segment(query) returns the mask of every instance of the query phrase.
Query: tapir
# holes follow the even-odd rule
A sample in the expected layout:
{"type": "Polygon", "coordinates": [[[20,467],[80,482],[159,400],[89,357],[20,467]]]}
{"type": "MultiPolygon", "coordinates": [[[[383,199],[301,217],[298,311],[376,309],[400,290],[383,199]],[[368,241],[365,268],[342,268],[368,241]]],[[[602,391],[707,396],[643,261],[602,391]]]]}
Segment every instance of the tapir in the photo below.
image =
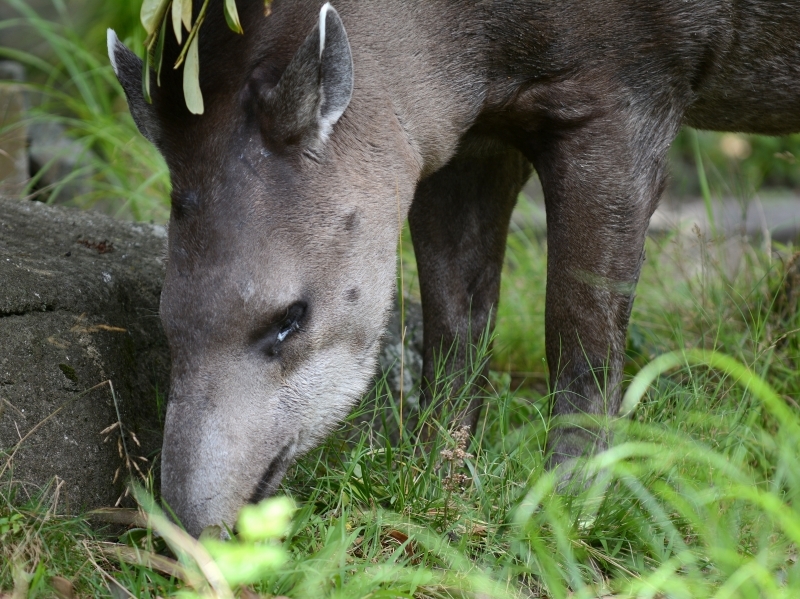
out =
{"type": "MultiPolygon", "coordinates": [[[[666,182],[668,148],[682,126],[775,135],[800,131],[800,1],[728,0],[335,0],[335,7],[316,0],[275,0],[267,12],[263,0],[236,0],[244,34],[233,33],[225,22],[221,0],[211,0],[199,37],[199,82],[206,107],[202,116],[189,113],[184,100],[181,69],[171,69],[181,47],[168,31],[159,85],[152,84],[152,104],[142,97],[142,62],[109,31],[109,55],[139,130],[165,157],[172,183],[167,266],[159,313],[171,349],[172,369],[162,457],[161,494],[190,533],[197,535],[209,524],[234,525],[239,508],[274,493],[292,460],[316,444],[348,411],[369,385],[395,291],[396,253],[401,226],[408,217],[418,267],[424,326],[424,388],[428,397],[441,359],[452,373],[463,367],[468,345],[490,327],[497,301],[509,219],[523,184],[535,168],[544,190],[547,225],[545,341],[554,416],[614,417],[619,406],[626,334],[649,221],[666,182]]],[[[551,466],[604,447],[604,434],[572,424],[554,430],[548,440],[551,466]]],[[[472,422],[479,407],[475,401],[464,414],[472,422]]]]}

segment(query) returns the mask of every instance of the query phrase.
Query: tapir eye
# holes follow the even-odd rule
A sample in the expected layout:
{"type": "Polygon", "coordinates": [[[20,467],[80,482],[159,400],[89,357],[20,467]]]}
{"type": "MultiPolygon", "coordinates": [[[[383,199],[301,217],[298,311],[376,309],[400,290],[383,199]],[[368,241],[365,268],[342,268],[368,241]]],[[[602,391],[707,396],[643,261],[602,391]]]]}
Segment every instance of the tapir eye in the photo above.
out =
{"type": "Polygon", "coordinates": [[[307,310],[307,306],[305,302],[295,302],[281,313],[279,317],[270,319],[270,322],[257,330],[253,336],[253,341],[260,351],[271,357],[277,355],[280,344],[284,341],[291,335],[299,330],[307,310]]]}
{"type": "Polygon", "coordinates": [[[296,316],[291,316],[283,321],[277,335],[277,342],[282,342],[290,334],[299,329],[299,320],[296,316]]]}

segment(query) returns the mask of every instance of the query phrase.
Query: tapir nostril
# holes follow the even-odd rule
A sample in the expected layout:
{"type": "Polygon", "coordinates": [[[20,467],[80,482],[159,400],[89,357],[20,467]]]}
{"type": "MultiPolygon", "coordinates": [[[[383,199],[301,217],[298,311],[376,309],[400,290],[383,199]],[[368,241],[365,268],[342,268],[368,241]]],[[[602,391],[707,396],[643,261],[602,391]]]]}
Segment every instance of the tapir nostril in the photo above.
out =
{"type": "Polygon", "coordinates": [[[256,503],[268,497],[273,493],[279,482],[282,475],[288,466],[288,462],[291,458],[291,451],[293,443],[286,444],[270,463],[261,478],[249,500],[249,503],[256,503]]]}

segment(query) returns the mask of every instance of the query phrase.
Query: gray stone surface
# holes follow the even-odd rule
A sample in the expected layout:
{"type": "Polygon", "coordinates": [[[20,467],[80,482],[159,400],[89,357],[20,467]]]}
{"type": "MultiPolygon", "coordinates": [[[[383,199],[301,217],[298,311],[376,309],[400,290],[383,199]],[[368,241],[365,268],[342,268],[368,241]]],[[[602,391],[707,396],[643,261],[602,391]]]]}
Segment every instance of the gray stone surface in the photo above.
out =
{"type": "Polygon", "coordinates": [[[684,199],[680,201],[664,201],[650,220],[650,233],[669,233],[674,232],[695,235],[695,226],[703,234],[707,236],[716,232],[725,236],[746,236],[751,239],[763,239],[767,237],[783,243],[796,242],[800,239],[800,196],[788,190],[778,192],[765,191],[746,201],[733,198],[714,199],[711,204],[713,222],[709,220],[708,209],[701,199],[684,199]]]}
{"type": "MultiPolygon", "coordinates": [[[[22,484],[23,494],[32,493],[56,476],[64,482],[59,492],[59,511],[76,512],[86,508],[114,504],[121,491],[126,469],[114,484],[115,470],[124,464],[117,452],[118,429],[104,445],[100,432],[118,419],[108,384],[81,396],[83,391],[109,379],[113,384],[130,454],[149,457],[160,447],[160,415],[156,389],[165,394],[168,380],[168,352],[157,314],[162,276],[165,233],[162,227],[124,223],[95,213],[46,206],[36,202],[0,199],[0,421],[0,449],[7,453],[15,452],[10,464],[13,479],[22,484]],[[31,435],[17,447],[18,441],[32,431],[31,435]],[[132,432],[143,445],[137,448],[132,432]]],[[[8,470],[8,457],[0,457],[0,470],[8,470]]]]}
{"type": "MultiPolygon", "coordinates": [[[[714,233],[726,237],[746,235],[749,239],[762,239],[767,236],[773,240],[784,243],[797,242],[800,237],[800,194],[790,189],[766,189],[746,199],[727,197],[713,197],[712,202],[713,227],[705,203],[701,198],[664,196],[651,219],[648,232],[651,236],[675,233],[694,236],[696,227],[705,237],[714,233]]],[[[512,217],[512,228],[527,230],[539,237],[546,236],[546,217],[543,193],[538,180],[534,175],[527,185],[512,217]]]]}

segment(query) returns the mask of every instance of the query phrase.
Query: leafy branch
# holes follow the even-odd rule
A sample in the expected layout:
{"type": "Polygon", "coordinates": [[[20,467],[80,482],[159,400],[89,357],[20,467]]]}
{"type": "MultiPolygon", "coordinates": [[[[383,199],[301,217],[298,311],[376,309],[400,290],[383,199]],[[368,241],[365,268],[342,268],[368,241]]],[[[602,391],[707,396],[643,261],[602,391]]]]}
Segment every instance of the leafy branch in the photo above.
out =
{"type": "MultiPolygon", "coordinates": [[[[151,68],[155,69],[157,82],[159,86],[163,60],[163,50],[167,29],[171,27],[181,50],[172,68],[177,69],[184,64],[183,79],[183,90],[187,107],[193,114],[202,114],[204,110],[203,99],[199,84],[199,55],[198,46],[199,32],[206,15],[209,0],[204,0],[193,22],[193,0],[143,0],[140,17],[147,34],[145,42],[145,56],[143,68],[143,88],[144,96],[150,103],[150,74],[151,68]],[[184,44],[184,31],[188,33],[184,44]]],[[[243,30],[240,22],[235,0],[224,0],[223,7],[226,21],[230,29],[236,33],[242,34],[243,30]]],[[[265,0],[265,14],[269,14],[271,0],[265,0]]]]}

